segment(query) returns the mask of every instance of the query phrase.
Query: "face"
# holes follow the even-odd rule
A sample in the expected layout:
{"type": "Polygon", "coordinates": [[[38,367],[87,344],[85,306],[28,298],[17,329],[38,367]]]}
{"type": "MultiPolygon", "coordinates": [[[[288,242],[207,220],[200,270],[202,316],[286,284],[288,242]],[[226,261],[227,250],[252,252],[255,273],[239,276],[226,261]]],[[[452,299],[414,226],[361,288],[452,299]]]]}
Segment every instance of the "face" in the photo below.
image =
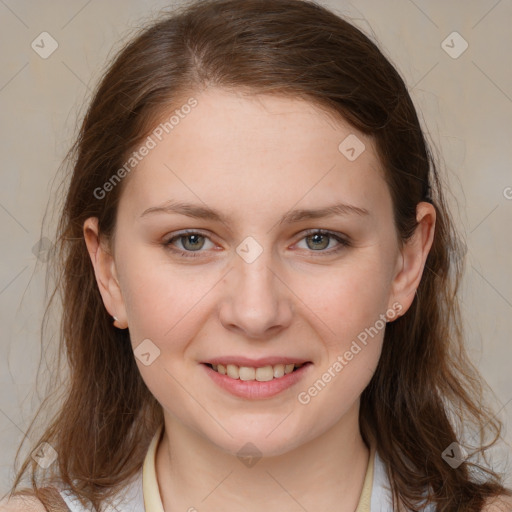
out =
{"type": "Polygon", "coordinates": [[[254,96],[211,89],[195,96],[198,104],[141,161],[127,178],[119,205],[110,275],[104,275],[109,284],[101,290],[107,310],[128,326],[133,347],[140,357],[136,361],[146,385],[163,407],[166,420],[187,428],[229,453],[235,453],[247,442],[253,443],[265,456],[284,453],[342,425],[358,409],[359,397],[373,375],[380,356],[386,316],[394,318],[393,303],[405,313],[423,258],[412,256],[408,279],[393,220],[392,202],[372,140],[341,120],[336,121],[309,103],[288,97],[254,96]],[[283,375],[294,362],[302,367],[283,375]],[[343,205],[329,212],[319,212],[335,205],[343,205]]]}

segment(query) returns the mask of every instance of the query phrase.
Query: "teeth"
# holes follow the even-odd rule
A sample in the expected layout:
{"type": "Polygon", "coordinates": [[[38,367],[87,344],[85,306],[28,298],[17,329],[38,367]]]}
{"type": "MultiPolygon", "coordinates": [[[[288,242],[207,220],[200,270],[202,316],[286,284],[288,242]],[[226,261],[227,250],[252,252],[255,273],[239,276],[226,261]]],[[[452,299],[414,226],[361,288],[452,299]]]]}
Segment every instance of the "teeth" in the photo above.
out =
{"type": "Polygon", "coordinates": [[[249,380],[255,380],[256,375],[256,371],[255,368],[247,367],[240,367],[238,372],[240,380],[248,381],[249,380]]]}
{"type": "Polygon", "coordinates": [[[279,378],[285,375],[285,365],[281,364],[278,364],[273,367],[273,375],[275,378],[279,378]]]}
{"type": "Polygon", "coordinates": [[[255,378],[256,380],[261,382],[273,380],[274,377],[273,372],[274,374],[272,366],[264,366],[266,367],[261,367],[256,369],[255,372],[255,378]]]}
{"type": "Polygon", "coordinates": [[[227,375],[232,378],[235,379],[239,379],[239,367],[236,366],[231,364],[228,364],[227,367],[227,375]]]}
{"type": "Polygon", "coordinates": [[[295,365],[293,364],[288,364],[286,365],[285,366],[285,374],[291,373],[294,369],[295,365]]]}
{"type": "Polygon", "coordinates": [[[249,367],[241,367],[231,364],[224,365],[220,364],[216,365],[212,365],[213,369],[222,375],[226,375],[234,379],[239,379],[243,381],[251,381],[255,380],[261,382],[269,381],[275,378],[280,378],[287,374],[291,373],[294,369],[302,366],[302,364],[295,364],[277,364],[273,366],[269,365],[257,368],[249,367]]]}

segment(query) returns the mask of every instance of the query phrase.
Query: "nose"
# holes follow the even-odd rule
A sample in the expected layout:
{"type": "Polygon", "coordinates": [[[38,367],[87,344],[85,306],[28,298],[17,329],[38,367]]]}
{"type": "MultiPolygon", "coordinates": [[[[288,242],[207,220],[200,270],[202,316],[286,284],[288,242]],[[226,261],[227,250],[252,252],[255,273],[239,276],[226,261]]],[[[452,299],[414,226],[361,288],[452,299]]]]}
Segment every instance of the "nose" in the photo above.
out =
{"type": "Polygon", "coordinates": [[[279,273],[271,267],[277,267],[273,264],[270,250],[265,249],[255,261],[249,262],[235,254],[232,270],[225,276],[219,308],[220,321],[225,328],[237,332],[247,338],[256,339],[263,339],[276,336],[279,332],[289,326],[292,320],[293,310],[292,294],[279,273]]]}

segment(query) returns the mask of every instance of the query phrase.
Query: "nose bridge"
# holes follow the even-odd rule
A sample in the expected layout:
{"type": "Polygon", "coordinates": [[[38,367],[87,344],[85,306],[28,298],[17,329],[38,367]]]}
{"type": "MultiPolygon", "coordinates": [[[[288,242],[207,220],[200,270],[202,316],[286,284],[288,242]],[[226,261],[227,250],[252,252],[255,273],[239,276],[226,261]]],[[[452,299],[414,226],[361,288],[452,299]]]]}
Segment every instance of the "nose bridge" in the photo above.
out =
{"type": "Polygon", "coordinates": [[[225,295],[225,299],[220,308],[221,320],[226,327],[236,327],[244,331],[246,336],[251,337],[263,336],[265,332],[272,328],[283,327],[291,320],[291,308],[282,284],[276,275],[275,264],[273,260],[273,250],[268,246],[264,246],[253,237],[247,237],[237,246],[233,264],[233,269],[229,274],[225,295]]]}
{"type": "Polygon", "coordinates": [[[252,237],[247,237],[236,249],[238,257],[235,261],[236,286],[235,289],[238,295],[237,302],[248,306],[255,307],[263,313],[264,311],[268,312],[276,310],[276,301],[275,278],[272,268],[272,249],[268,246],[264,247],[252,237]]]}

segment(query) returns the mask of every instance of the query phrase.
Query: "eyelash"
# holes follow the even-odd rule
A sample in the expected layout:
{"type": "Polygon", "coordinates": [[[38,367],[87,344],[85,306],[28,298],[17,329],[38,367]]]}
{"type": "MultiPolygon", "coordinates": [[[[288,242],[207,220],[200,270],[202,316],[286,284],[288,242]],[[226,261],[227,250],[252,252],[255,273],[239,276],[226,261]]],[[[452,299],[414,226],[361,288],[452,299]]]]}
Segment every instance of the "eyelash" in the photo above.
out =
{"type": "MultiPolygon", "coordinates": [[[[305,231],[305,235],[298,241],[304,240],[303,239],[316,234],[327,236],[336,240],[340,245],[334,249],[314,251],[312,250],[309,252],[317,252],[319,256],[328,256],[337,253],[343,249],[350,246],[349,241],[341,237],[330,231],[318,229],[313,229],[305,231]]],[[[199,235],[209,240],[209,237],[200,232],[191,230],[189,231],[185,231],[177,234],[163,243],[164,247],[181,256],[194,258],[199,256],[203,251],[185,251],[177,249],[172,246],[172,242],[176,240],[187,236],[188,235],[199,235]]]]}

